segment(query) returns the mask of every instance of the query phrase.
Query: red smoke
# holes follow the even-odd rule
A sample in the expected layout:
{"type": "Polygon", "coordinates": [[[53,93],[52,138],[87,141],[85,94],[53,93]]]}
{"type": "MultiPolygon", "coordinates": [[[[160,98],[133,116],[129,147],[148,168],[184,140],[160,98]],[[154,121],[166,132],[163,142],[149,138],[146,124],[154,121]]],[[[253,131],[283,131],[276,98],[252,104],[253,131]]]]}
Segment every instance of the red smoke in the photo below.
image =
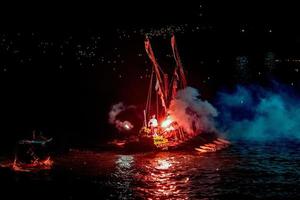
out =
{"type": "Polygon", "coordinates": [[[187,133],[191,135],[200,134],[203,132],[209,132],[216,131],[214,121],[214,117],[217,117],[218,113],[216,109],[207,101],[200,100],[200,95],[197,89],[190,87],[186,88],[178,91],[176,96],[174,100],[172,100],[169,109],[170,117],[176,121],[180,127],[182,127],[187,133]]]}

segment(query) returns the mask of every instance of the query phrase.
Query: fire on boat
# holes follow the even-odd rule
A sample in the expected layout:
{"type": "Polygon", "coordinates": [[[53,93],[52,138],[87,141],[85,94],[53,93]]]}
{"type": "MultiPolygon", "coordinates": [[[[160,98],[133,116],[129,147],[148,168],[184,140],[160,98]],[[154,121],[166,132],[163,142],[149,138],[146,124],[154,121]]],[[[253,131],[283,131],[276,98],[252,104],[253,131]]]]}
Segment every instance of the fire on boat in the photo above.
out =
{"type": "MultiPolygon", "coordinates": [[[[171,36],[171,46],[176,65],[173,72],[172,77],[165,73],[157,61],[153,52],[149,38],[146,37],[145,44],[145,48],[148,56],[152,64],[152,71],[149,86],[145,109],[144,110],[144,119],[143,126],[140,130],[139,139],[138,141],[143,144],[148,142],[157,149],[175,149],[188,144],[196,143],[194,145],[195,149],[201,145],[207,143],[212,143],[217,146],[221,146],[214,148],[220,150],[222,145],[214,143],[212,142],[217,141],[221,143],[216,132],[208,133],[196,133],[196,129],[191,132],[186,131],[185,129],[178,120],[178,118],[174,117],[170,111],[171,102],[175,99],[179,90],[183,90],[187,88],[187,81],[179,53],[174,35],[171,36]]],[[[182,111],[186,113],[186,110],[182,111]]]]}

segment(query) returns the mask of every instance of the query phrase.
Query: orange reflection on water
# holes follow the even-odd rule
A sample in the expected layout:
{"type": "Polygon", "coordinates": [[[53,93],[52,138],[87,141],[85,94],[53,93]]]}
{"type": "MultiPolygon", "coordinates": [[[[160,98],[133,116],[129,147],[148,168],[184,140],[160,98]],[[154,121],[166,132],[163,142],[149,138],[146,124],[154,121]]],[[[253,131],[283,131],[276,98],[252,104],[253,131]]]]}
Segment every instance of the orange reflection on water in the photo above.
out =
{"type": "Polygon", "coordinates": [[[51,169],[53,164],[53,160],[51,160],[50,156],[44,160],[38,160],[28,164],[25,164],[19,163],[15,160],[11,166],[14,171],[28,171],[26,172],[32,171],[45,170],[49,170],[51,169]]]}
{"type": "Polygon", "coordinates": [[[109,179],[108,184],[115,189],[111,196],[117,199],[124,199],[131,196],[134,199],[204,199],[213,196],[217,196],[219,191],[218,189],[221,178],[220,174],[223,170],[224,166],[232,163],[232,159],[223,158],[214,153],[208,154],[200,154],[189,152],[153,152],[149,153],[143,153],[127,155],[119,155],[111,156],[114,161],[114,167],[109,179]]]}
{"type": "Polygon", "coordinates": [[[138,193],[141,193],[144,198],[151,199],[188,199],[188,195],[187,191],[183,191],[179,188],[189,188],[185,186],[189,184],[189,177],[181,177],[175,172],[178,167],[180,167],[180,163],[176,162],[175,158],[169,156],[168,153],[157,153],[155,157],[142,164],[142,167],[145,174],[141,174],[139,177],[143,183],[147,187],[137,187],[138,193]]]}

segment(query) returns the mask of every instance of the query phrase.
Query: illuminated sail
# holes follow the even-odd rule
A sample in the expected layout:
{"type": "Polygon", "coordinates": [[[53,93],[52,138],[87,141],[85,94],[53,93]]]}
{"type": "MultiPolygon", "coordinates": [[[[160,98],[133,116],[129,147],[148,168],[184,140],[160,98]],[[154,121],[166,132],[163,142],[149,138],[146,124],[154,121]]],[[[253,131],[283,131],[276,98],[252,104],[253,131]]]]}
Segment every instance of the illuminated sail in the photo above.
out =
{"type": "MultiPolygon", "coordinates": [[[[169,83],[169,79],[168,74],[164,73],[157,61],[153,52],[150,41],[148,37],[146,37],[145,44],[145,49],[150,60],[151,60],[153,67],[153,71],[156,77],[156,79],[155,90],[161,101],[161,105],[163,108],[164,114],[167,114],[167,111],[171,101],[175,98],[178,89],[182,89],[186,87],[187,83],[185,75],[181,61],[178,51],[175,39],[175,38],[174,34],[171,39],[171,45],[173,53],[174,58],[176,63],[176,68],[175,66],[174,72],[171,78],[169,83]]],[[[152,79],[150,82],[150,87],[149,87],[151,90],[152,79]]],[[[151,91],[147,94],[151,96],[151,91]]],[[[149,102],[147,102],[148,106],[149,102]]],[[[150,99],[152,98],[147,98],[150,99]]]]}
{"type": "Polygon", "coordinates": [[[171,44],[173,52],[174,60],[175,58],[176,64],[177,66],[175,70],[178,70],[179,71],[180,79],[182,84],[182,88],[185,88],[187,85],[187,83],[185,75],[182,64],[178,51],[176,42],[174,34],[171,39],[171,44]]]}
{"type": "MultiPolygon", "coordinates": [[[[148,38],[146,38],[145,43],[145,48],[148,55],[148,56],[152,62],[154,71],[156,75],[157,80],[155,88],[157,92],[157,93],[160,97],[162,105],[162,108],[163,106],[165,113],[167,110],[166,104],[167,96],[166,98],[166,93],[165,89],[166,87],[163,80],[161,76],[161,72],[159,71],[162,71],[159,65],[156,60],[154,53],[151,46],[150,41],[148,38]]],[[[163,71],[162,74],[164,74],[163,71]]]]}

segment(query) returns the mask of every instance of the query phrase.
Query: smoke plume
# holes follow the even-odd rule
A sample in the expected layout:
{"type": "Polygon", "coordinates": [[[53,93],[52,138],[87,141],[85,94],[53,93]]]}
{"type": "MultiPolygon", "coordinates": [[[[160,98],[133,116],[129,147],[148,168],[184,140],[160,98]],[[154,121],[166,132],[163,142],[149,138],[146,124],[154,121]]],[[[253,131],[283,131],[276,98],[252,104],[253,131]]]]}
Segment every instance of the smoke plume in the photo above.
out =
{"type": "Polygon", "coordinates": [[[200,95],[197,89],[190,87],[178,91],[175,99],[171,101],[169,109],[169,113],[172,117],[188,134],[193,135],[201,133],[205,131],[209,132],[212,131],[216,131],[214,121],[214,117],[218,116],[217,110],[208,102],[200,99],[200,95]]]}
{"type": "Polygon", "coordinates": [[[117,119],[117,116],[121,113],[127,110],[127,109],[134,108],[134,106],[125,106],[122,102],[116,103],[118,104],[113,105],[109,113],[109,123],[115,125],[116,128],[120,131],[126,131],[130,130],[134,127],[133,124],[126,120],[124,121],[120,121],[122,120],[117,119]]]}
{"type": "Polygon", "coordinates": [[[236,87],[235,92],[224,92],[219,94],[218,103],[218,109],[220,110],[219,123],[220,127],[227,132],[230,137],[236,139],[261,140],[261,141],[288,138],[292,139],[296,138],[300,139],[300,98],[296,95],[292,89],[281,85],[277,84],[269,89],[265,89],[259,86],[250,86],[246,87],[240,86],[236,87]]]}

